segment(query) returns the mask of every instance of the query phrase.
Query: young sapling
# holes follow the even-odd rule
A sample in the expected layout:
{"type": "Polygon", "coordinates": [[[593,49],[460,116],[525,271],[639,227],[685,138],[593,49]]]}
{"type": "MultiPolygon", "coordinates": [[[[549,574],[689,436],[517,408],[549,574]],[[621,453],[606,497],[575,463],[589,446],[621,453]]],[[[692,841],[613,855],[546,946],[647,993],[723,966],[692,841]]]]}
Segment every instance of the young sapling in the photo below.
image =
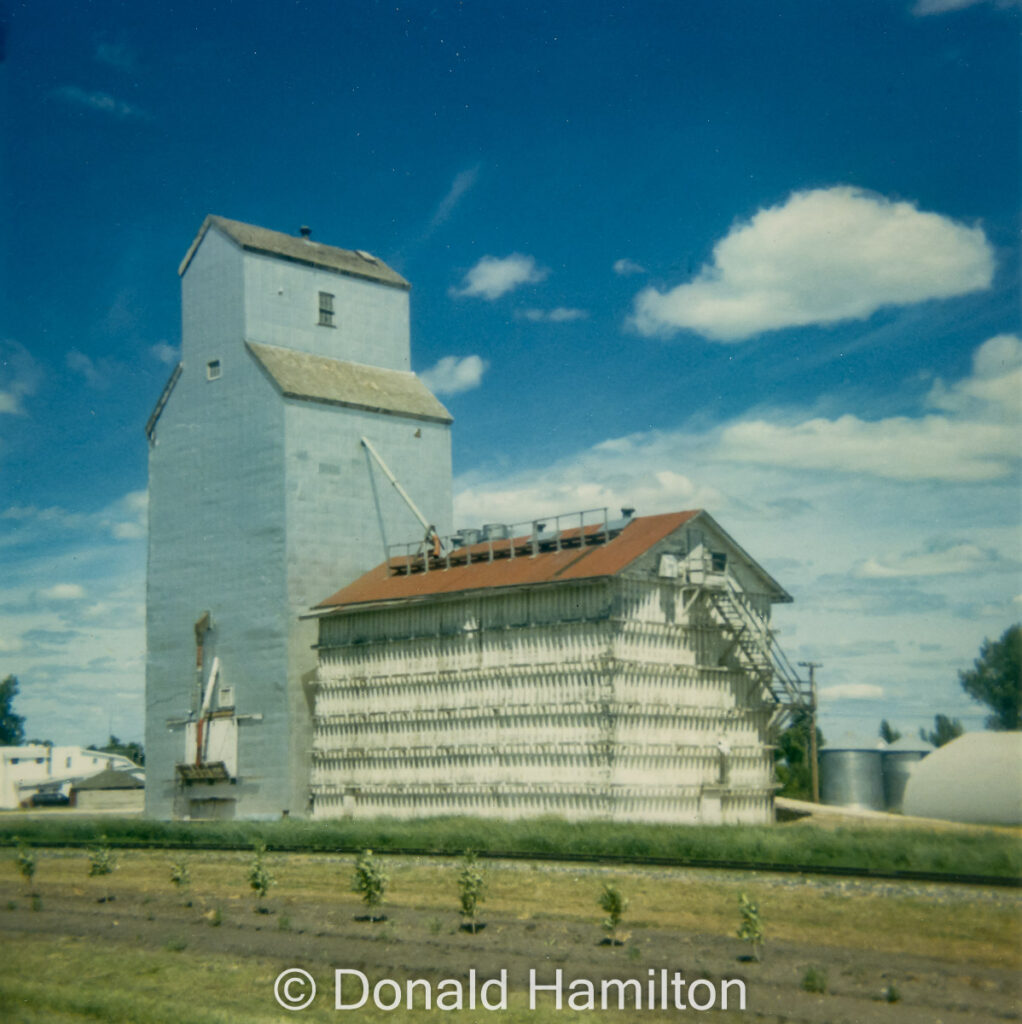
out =
{"type": "Polygon", "coordinates": [[[464,919],[463,928],[475,934],[478,929],[477,913],[478,905],[484,897],[485,879],[477,863],[477,856],[474,851],[466,851],[463,858],[462,867],[458,877],[460,912],[464,919]]]}
{"type": "MultiPolygon", "coordinates": [[[[180,893],[187,894],[188,888],[190,884],[190,871],[187,862],[183,857],[171,862],[170,869],[170,880],[180,893]]],[[[191,900],[186,900],[185,906],[191,906],[191,900]]]]}
{"type": "Polygon", "coordinates": [[[372,849],[366,849],[357,857],[351,886],[352,890],[359,893],[369,913],[362,919],[372,921],[386,921],[386,916],[373,913],[383,901],[389,879],[378,862],[374,859],[372,849]]]}
{"type": "Polygon", "coordinates": [[[269,913],[263,903],[271,886],[275,883],[275,879],[265,865],[264,858],[266,847],[264,843],[258,842],[254,845],[255,855],[250,865],[248,876],[249,885],[255,894],[257,899],[256,913],[269,913]]]}
{"type": "Polygon", "coordinates": [[[750,959],[755,962],[759,961],[764,939],[762,924],[759,911],[758,904],[749,899],[748,895],[744,891],[739,893],[739,907],[741,918],[740,925],[736,936],[749,943],[752,949],[750,959]]]}
{"type": "Polygon", "coordinates": [[[26,888],[29,895],[35,895],[33,888],[33,880],[37,865],[35,852],[26,843],[20,842],[16,856],[16,865],[25,882],[26,888]]]}
{"type": "Polygon", "coordinates": [[[611,945],[622,945],[623,939],[618,937],[618,928],[623,914],[628,905],[628,901],[612,883],[604,883],[603,890],[598,899],[598,904],[607,916],[602,922],[602,926],[607,935],[605,943],[611,945]]]}

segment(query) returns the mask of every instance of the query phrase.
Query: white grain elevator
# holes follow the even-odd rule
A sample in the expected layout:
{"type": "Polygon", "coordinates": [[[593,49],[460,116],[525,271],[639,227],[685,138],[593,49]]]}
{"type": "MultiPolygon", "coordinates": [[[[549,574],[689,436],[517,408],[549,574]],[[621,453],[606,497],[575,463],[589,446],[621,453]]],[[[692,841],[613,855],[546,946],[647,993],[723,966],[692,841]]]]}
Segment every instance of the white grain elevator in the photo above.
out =
{"type": "Polygon", "coordinates": [[[312,681],[316,668],[316,624],[299,616],[344,580],[352,580],[385,558],[386,546],[421,532],[421,525],[393,490],[361,439],[369,440],[439,532],[451,532],[450,415],[410,370],[409,285],[401,276],[367,252],[344,250],[313,241],[212,216],[206,219],[182,262],[182,355],[149,420],[149,534],[146,691],[147,815],[162,818],[275,818],[309,813],[312,681]]]}

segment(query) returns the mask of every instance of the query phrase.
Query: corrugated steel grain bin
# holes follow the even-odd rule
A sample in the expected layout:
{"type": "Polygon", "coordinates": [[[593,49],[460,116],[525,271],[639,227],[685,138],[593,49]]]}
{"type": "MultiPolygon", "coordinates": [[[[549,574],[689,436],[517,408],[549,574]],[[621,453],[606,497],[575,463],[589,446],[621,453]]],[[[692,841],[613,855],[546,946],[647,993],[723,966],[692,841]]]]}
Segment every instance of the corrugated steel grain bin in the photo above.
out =
{"type": "Polygon", "coordinates": [[[821,800],[823,804],[873,810],[884,810],[885,803],[881,751],[873,749],[848,749],[824,748],[820,754],[821,788],[821,800]]]}

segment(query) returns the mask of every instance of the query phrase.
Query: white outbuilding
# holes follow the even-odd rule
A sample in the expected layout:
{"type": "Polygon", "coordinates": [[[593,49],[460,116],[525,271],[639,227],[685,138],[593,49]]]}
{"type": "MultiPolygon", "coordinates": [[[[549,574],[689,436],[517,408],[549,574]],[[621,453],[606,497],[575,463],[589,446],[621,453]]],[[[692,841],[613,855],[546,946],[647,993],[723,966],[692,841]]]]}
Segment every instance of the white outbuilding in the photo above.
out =
{"type": "Polygon", "coordinates": [[[319,605],[319,664],[313,687],[312,813],[316,818],[463,814],[509,818],[544,815],[670,822],[757,823],[773,821],[775,733],[791,708],[806,696],[776,646],[769,626],[772,604],[792,599],[704,510],[613,519],[602,509],[513,526],[493,524],[399,552],[319,605]]]}
{"type": "Polygon", "coordinates": [[[903,806],[906,815],[980,824],[1022,825],[1022,732],[986,732],[965,733],[941,747],[913,766],[905,791],[903,806]]]}

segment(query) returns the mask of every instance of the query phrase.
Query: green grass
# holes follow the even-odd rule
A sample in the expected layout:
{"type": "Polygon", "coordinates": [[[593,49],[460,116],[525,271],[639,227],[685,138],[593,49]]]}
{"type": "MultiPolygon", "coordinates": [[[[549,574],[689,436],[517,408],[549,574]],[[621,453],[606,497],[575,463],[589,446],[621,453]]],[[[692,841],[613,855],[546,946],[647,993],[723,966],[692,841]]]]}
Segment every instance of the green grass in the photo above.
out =
{"type": "Polygon", "coordinates": [[[449,818],[316,822],[290,820],[275,822],[168,822],[131,818],[62,818],[54,815],[38,818],[0,818],[0,845],[71,846],[94,844],[101,835],[110,846],[167,849],[249,849],[259,841],[270,850],[300,852],[406,851],[455,856],[470,848],[482,855],[505,855],[555,859],[567,857],[601,858],[640,862],[651,859],[677,864],[697,862],[749,862],[780,867],[799,866],[884,872],[903,870],[1022,879],[1022,839],[1015,833],[991,831],[939,831],[869,827],[822,828],[804,824],[796,826],[676,826],[597,822],[576,823],[554,818],[514,821],[449,818]]]}
{"type": "MultiPolygon", "coordinates": [[[[100,946],[86,940],[42,938],[24,935],[8,945],[0,969],[0,1020],[14,1024],[125,1024],[221,1024],[277,1024],[287,1018],[315,1024],[335,1023],[344,1016],[333,1009],[330,972],[318,970],[319,991],[312,1007],[292,1015],[277,1006],[273,996],[274,979],[283,965],[263,959],[212,958],[185,950],[142,950],[128,943],[105,942],[100,946]]],[[[508,1010],[489,1015],[501,1024],[562,1024],[580,1017],[543,1004],[530,1011],[523,991],[510,991],[508,1010]]],[[[481,1019],[477,1011],[416,1011],[412,1014],[386,1012],[367,1006],[351,1016],[362,1024],[381,1024],[413,1018],[424,1023],[473,1024],[481,1019]]],[[[597,1012],[584,1015],[587,1021],[623,1024],[635,1019],[634,1012],[597,1012]]],[[[738,1024],[747,1018],[741,1011],[713,1015],[713,1020],[738,1024]]],[[[642,1012],[646,1021],[676,1020],[677,1012],[642,1012]]]]}

